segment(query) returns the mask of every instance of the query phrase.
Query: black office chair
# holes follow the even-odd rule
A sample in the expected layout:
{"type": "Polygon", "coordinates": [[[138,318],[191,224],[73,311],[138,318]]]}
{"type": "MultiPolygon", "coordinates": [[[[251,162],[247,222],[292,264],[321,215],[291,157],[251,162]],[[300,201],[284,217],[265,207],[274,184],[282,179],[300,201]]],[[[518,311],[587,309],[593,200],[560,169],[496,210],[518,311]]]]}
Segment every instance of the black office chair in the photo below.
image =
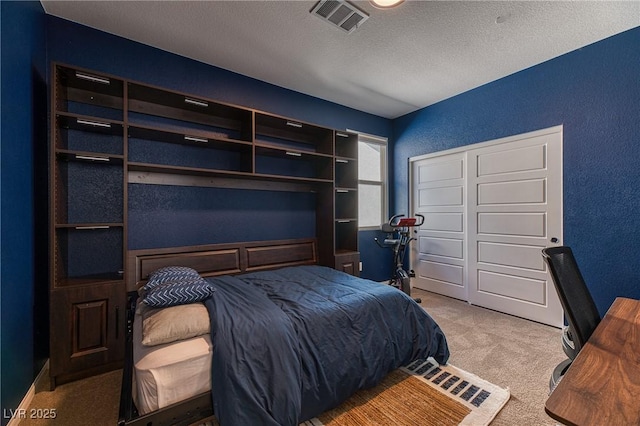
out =
{"type": "Polygon", "coordinates": [[[572,362],[589,338],[601,320],[600,315],[583,278],[576,261],[570,248],[566,246],[543,248],[542,254],[548,266],[568,324],[563,330],[562,343],[564,352],[569,358],[561,363],[554,369],[550,382],[550,391],[553,391],[572,362]]]}

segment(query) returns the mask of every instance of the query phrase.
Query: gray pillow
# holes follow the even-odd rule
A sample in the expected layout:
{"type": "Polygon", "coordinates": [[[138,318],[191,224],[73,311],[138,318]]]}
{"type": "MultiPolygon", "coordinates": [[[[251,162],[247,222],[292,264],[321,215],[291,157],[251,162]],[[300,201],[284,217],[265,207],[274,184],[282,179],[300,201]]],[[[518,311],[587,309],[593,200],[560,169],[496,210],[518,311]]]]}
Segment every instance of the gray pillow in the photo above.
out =
{"type": "Polygon", "coordinates": [[[149,279],[143,288],[145,292],[153,288],[168,283],[194,280],[200,278],[200,276],[196,270],[188,267],[178,266],[168,266],[156,270],[149,275],[149,279]]]}
{"type": "Polygon", "coordinates": [[[165,307],[192,303],[201,302],[212,296],[215,290],[209,283],[200,277],[196,279],[186,280],[178,282],[171,282],[157,285],[147,290],[143,300],[145,304],[151,307],[165,307]]]}

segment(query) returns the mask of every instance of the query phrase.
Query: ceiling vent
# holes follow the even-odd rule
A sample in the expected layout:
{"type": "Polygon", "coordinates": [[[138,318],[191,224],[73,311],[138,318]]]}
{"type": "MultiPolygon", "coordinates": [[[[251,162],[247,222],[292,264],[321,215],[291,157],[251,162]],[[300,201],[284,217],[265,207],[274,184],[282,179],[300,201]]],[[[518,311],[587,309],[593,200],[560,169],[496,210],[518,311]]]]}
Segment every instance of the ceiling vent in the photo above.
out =
{"type": "Polygon", "coordinates": [[[348,33],[352,32],[360,26],[363,22],[367,20],[369,16],[364,12],[360,10],[355,6],[348,2],[343,0],[320,0],[314,7],[310,13],[340,29],[348,33]]]}

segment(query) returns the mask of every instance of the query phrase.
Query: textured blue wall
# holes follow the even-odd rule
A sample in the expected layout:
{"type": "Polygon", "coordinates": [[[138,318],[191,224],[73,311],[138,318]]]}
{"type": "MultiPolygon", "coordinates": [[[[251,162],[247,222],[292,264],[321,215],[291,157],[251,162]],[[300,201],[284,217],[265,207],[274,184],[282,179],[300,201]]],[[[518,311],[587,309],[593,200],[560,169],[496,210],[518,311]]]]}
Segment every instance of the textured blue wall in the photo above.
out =
{"type": "MultiPolygon", "coordinates": [[[[0,178],[1,214],[1,357],[1,408],[7,410],[16,408],[30,387],[37,364],[34,360],[34,275],[34,222],[34,182],[33,153],[36,146],[46,147],[46,94],[42,97],[45,78],[45,65],[44,12],[39,2],[12,2],[2,1],[0,7],[2,44],[1,49],[2,102],[1,119],[1,171],[0,178]],[[44,121],[44,140],[40,140],[42,133],[38,128],[44,121]]],[[[3,412],[2,425],[9,421],[3,412]]]]}
{"type": "Polygon", "coordinates": [[[129,227],[139,231],[130,233],[129,245],[130,249],[140,249],[165,247],[168,239],[175,246],[281,239],[286,238],[315,238],[315,195],[311,193],[294,193],[248,190],[209,188],[191,188],[187,190],[183,187],[156,185],[131,185],[129,189],[129,227]]]}
{"type": "MultiPolygon", "coordinates": [[[[391,137],[392,126],[389,120],[266,83],[64,20],[48,15],[47,35],[49,60],[56,61],[115,75],[242,106],[248,107],[338,129],[351,129],[385,137],[391,137]]],[[[251,196],[250,192],[207,189],[190,190],[182,188],[178,191],[130,185],[130,231],[128,244],[131,249],[164,245],[197,244],[203,238],[213,237],[212,242],[234,241],[242,239],[292,238],[315,235],[315,221],[308,215],[315,210],[315,205],[306,194],[292,194],[274,193],[266,200],[258,194],[251,196]],[[175,201],[180,197],[193,200],[204,194],[210,200],[224,200],[215,211],[204,212],[201,207],[187,208],[174,214],[157,203],[144,205],[133,201],[135,195],[138,200],[152,200],[167,196],[171,191],[175,201]],[[137,226],[148,223],[151,216],[156,224],[174,223],[176,226],[137,226]],[[255,204],[261,199],[270,203],[260,207],[255,204]],[[281,209],[282,205],[292,207],[295,203],[296,209],[281,209]],[[175,220],[175,214],[180,214],[180,220],[175,220]]],[[[363,276],[375,279],[386,278],[387,273],[380,274],[378,258],[364,259],[363,276]]],[[[387,254],[372,250],[374,238],[367,235],[360,238],[361,248],[375,257],[387,254]]]]}
{"type": "Polygon", "coordinates": [[[406,209],[408,204],[408,172],[407,159],[412,156],[458,147],[562,124],[564,128],[564,177],[564,244],[572,246],[582,271],[601,313],[605,312],[616,296],[640,298],[640,271],[637,266],[640,255],[640,137],[640,27],[609,38],[405,116],[394,120],[393,199],[398,210],[406,209]]]}

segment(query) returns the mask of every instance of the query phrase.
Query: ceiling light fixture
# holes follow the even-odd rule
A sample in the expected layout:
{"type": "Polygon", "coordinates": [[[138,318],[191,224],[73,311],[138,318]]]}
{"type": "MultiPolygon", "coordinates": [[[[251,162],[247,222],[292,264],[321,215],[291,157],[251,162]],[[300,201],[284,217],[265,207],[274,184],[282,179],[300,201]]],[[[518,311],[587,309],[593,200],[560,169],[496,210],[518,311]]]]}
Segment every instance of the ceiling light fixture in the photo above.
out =
{"type": "Polygon", "coordinates": [[[393,8],[397,6],[403,2],[405,0],[370,0],[370,2],[375,8],[382,9],[388,9],[393,8]]]}

